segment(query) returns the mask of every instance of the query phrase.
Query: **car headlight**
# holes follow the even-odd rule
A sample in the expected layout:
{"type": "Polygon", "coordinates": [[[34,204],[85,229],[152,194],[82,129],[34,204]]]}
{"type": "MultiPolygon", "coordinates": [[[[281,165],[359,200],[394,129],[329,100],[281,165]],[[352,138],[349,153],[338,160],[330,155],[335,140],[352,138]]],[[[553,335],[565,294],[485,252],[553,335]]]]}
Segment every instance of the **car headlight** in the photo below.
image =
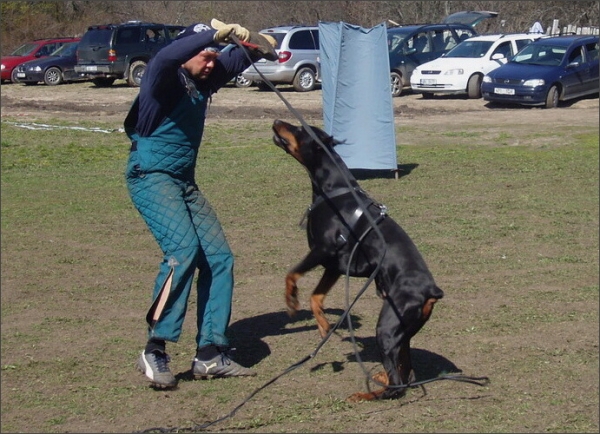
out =
{"type": "Polygon", "coordinates": [[[488,83],[492,83],[492,78],[490,76],[486,75],[485,75],[482,80],[482,82],[488,83]]]}
{"type": "Polygon", "coordinates": [[[32,69],[36,72],[42,72],[42,68],[39,66],[37,66],[32,69]]]}
{"type": "Polygon", "coordinates": [[[464,69],[458,68],[456,69],[451,69],[445,72],[444,75],[463,75],[464,73],[464,69]]]}
{"type": "Polygon", "coordinates": [[[531,80],[526,80],[523,84],[524,86],[533,87],[542,86],[545,84],[545,80],[541,79],[529,79],[531,80]]]}

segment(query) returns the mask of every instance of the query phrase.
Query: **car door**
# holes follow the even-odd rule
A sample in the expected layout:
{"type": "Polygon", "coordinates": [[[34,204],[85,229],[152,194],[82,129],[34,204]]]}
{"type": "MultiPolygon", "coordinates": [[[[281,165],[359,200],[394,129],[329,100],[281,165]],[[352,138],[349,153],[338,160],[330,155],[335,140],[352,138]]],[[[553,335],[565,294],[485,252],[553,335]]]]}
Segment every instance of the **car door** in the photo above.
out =
{"type": "Polygon", "coordinates": [[[150,57],[152,57],[170,41],[168,38],[167,32],[165,26],[149,26],[144,29],[143,39],[146,47],[146,52],[150,53],[150,57]]]}
{"type": "Polygon", "coordinates": [[[586,86],[588,86],[590,74],[590,66],[584,61],[585,57],[584,46],[581,45],[574,47],[566,53],[566,57],[565,74],[563,80],[564,89],[563,94],[564,99],[572,98],[577,95],[585,93],[586,86]]]}
{"type": "Polygon", "coordinates": [[[589,74],[586,80],[585,91],[591,93],[598,92],[599,86],[600,71],[599,54],[599,42],[592,42],[585,45],[585,60],[589,68],[589,74]]]}
{"type": "Polygon", "coordinates": [[[416,67],[433,59],[433,54],[432,47],[428,31],[419,31],[405,41],[404,52],[406,61],[404,65],[405,70],[403,79],[406,83],[410,83],[410,77],[413,71],[416,67]]]}

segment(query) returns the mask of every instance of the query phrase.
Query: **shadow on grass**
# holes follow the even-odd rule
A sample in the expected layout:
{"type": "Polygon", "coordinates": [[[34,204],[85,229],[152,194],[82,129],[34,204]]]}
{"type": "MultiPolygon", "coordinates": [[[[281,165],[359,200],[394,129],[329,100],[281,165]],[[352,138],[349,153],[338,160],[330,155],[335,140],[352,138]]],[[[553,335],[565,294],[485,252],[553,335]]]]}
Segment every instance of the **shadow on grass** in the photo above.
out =
{"type": "MultiPolygon", "coordinates": [[[[236,348],[235,355],[235,360],[244,366],[252,367],[270,355],[272,349],[263,341],[263,337],[295,333],[308,332],[314,334],[313,344],[310,348],[306,347],[306,353],[299,356],[303,357],[314,351],[320,342],[316,324],[311,310],[300,310],[291,319],[285,311],[273,312],[239,320],[230,325],[228,332],[232,346],[236,348]]],[[[459,373],[463,372],[455,364],[442,356],[426,350],[411,348],[414,372],[419,380],[433,378],[448,373],[459,373]]],[[[359,359],[364,362],[381,363],[375,337],[370,337],[356,337],[359,359]]],[[[343,365],[348,362],[353,363],[359,362],[354,353],[346,356],[347,362],[331,362],[334,373],[343,370],[343,365]]],[[[342,309],[331,308],[324,310],[328,317],[336,320],[344,313],[342,309]]],[[[354,331],[359,330],[362,326],[360,317],[351,313],[352,327],[354,331]]],[[[337,330],[348,330],[347,321],[343,321],[337,330]]],[[[325,367],[328,364],[318,364],[311,369],[315,371],[325,367]]],[[[349,342],[351,337],[344,337],[343,340],[349,342]]]]}
{"type": "MultiPolygon", "coordinates": [[[[309,332],[314,334],[314,347],[307,348],[307,353],[313,351],[319,343],[317,326],[311,310],[299,310],[294,317],[290,317],[285,311],[273,312],[240,320],[230,325],[228,333],[232,347],[236,347],[236,361],[245,366],[253,366],[271,354],[270,348],[262,339],[267,336],[283,335],[292,333],[309,332]]],[[[341,309],[326,309],[325,313],[333,318],[341,316],[345,312],[341,309]]],[[[351,314],[353,328],[359,329],[361,325],[359,317],[351,314]]],[[[346,320],[338,327],[339,331],[347,328],[346,320]]]]}

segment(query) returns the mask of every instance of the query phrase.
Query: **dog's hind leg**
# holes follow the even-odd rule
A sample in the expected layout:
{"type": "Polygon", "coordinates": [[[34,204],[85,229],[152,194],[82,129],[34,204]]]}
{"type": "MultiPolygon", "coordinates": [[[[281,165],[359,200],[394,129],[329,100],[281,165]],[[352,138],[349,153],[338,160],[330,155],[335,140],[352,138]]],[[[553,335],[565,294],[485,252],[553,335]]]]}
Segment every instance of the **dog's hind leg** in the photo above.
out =
{"type": "Polygon", "coordinates": [[[325,269],[325,272],[311,295],[310,302],[311,309],[315,317],[320,335],[323,338],[329,333],[330,325],[323,312],[324,300],[328,292],[339,279],[340,275],[336,270],[325,269]]]}

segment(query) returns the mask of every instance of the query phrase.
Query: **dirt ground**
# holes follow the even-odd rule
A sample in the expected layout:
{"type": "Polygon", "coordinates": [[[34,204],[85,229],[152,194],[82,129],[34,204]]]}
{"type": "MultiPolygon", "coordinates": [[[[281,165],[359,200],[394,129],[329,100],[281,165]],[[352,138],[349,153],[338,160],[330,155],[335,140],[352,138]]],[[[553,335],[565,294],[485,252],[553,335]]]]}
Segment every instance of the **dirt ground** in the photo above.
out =
{"type": "MultiPolygon", "coordinates": [[[[2,116],[14,116],[39,119],[58,118],[67,120],[113,122],[117,125],[121,124],[137,92],[136,88],[130,87],[118,80],[111,88],[97,88],[90,83],[78,83],[56,87],[15,85],[9,84],[2,86],[1,99],[2,116]]],[[[489,104],[481,99],[468,99],[462,96],[438,95],[433,99],[425,100],[419,95],[409,93],[393,100],[396,122],[403,125],[434,123],[438,126],[463,124],[472,124],[474,119],[479,119],[483,122],[493,120],[499,123],[509,122],[561,125],[570,125],[570,115],[581,121],[583,116],[593,122],[598,113],[598,96],[563,103],[562,110],[544,110],[540,108],[506,107],[483,110],[489,104]]],[[[207,122],[229,121],[253,119],[269,121],[276,118],[295,119],[287,107],[274,92],[262,92],[255,87],[240,89],[231,86],[221,89],[213,98],[207,122]]],[[[278,86],[280,93],[307,121],[322,122],[322,90],[305,93],[298,93],[288,86],[278,86]]]]}
{"type": "MultiPolygon", "coordinates": [[[[539,108],[504,107],[489,107],[484,100],[472,100],[459,96],[439,96],[424,101],[419,95],[407,94],[393,100],[396,123],[403,127],[418,127],[420,131],[429,129],[458,131],[462,127],[479,123],[501,130],[537,128],[542,129],[578,125],[585,129],[598,129],[599,100],[597,95],[564,104],[559,109],[547,110],[539,108]]],[[[1,103],[2,117],[30,122],[43,122],[51,119],[91,126],[98,123],[119,129],[138,90],[119,82],[109,88],[96,88],[90,83],[78,83],[54,87],[7,84],[1,86],[1,103]]],[[[255,87],[239,89],[232,86],[221,89],[213,98],[207,123],[235,123],[253,120],[269,123],[276,118],[295,120],[293,116],[274,92],[262,92],[255,87]]],[[[421,413],[410,415],[413,428],[422,422],[420,431],[428,432],[427,419],[435,416],[435,402],[445,391],[451,394],[455,390],[449,385],[440,388],[435,397],[424,401],[407,410],[402,405],[373,408],[360,416],[361,425],[356,427],[356,432],[404,432],[400,412],[417,411],[421,413]]],[[[559,348],[569,339],[576,350],[586,354],[598,350],[597,317],[588,324],[577,323],[577,327],[568,333],[549,325],[546,330],[555,331],[544,338],[559,348]]],[[[322,123],[321,90],[299,94],[288,87],[280,87],[282,94],[308,123],[322,123]]],[[[129,425],[125,425],[122,416],[113,415],[118,431],[125,426],[149,427],[147,413],[161,411],[161,405],[176,400],[171,393],[141,409],[146,403],[137,402],[141,407],[127,408],[129,425]]],[[[518,343],[508,339],[498,343],[504,350],[500,357],[518,362],[524,348],[532,348],[544,353],[548,349],[538,350],[540,337],[531,332],[524,332],[518,343]]],[[[469,409],[470,401],[483,398],[489,407],[498,404],[494,397],[479,395],[477,389],[466,389],[468,391],[454,399],[458,406],[475,418],[477,409],[469,409]]],[[[549,403],[546,408],[537,408],[531,397],[523,393],[522,402],[531,402],[533,432],[543,426],[544,414],[557,410],[549,403]]],[[[298,419],[298,425],[291,426],[292,415],[285,422],[267,427],[272,432],[310,431],[310,427],[298,419]]],[[[87,425],[74,423],[69,426],[72,432],[114,431],[110,425],[103,425],[97,419],[87,425]]],[[[276,327],[288,317],[264,314],[265,320],[264,329],[266,337],[285,342],[285,336],[270,336],[267,329],[276,327]],[[268,324],[269,319],[278,324],[268,324]]],[[[497,379],[502,383],[497,393],[502,394],[502,388],[511,389],[523,387],[512,379],[510,372],[496,372],[497,379]]],[[[263,300],[257,300],[256,305],[237,308],[236,315],[260,315],[263,300]]],[[[251,281],[249,285],[255,287],[268,286],[281,287],[282,276],[276,275],[269,281],[251,281]]],[[[337,385],[340,398],[348,389],[361,387],[361,380],[356,379],[337,385]]],[[[164,424],[189,426],[191,422],[179,420],[176,409],[164,419],[164,424]]],[[[339,422],[331,417],[320,421],[323,432],[334,431],[339,422]]],[[[473,359],[469,364],[477,371],[477,362],[495,356],[488,354],[468,354],[473,359]]],[[[477,311],[491,301],[474,296],[472,310],[477,311]]],[[[314,403],[312,408],[298,410],[300,414],[313,411],[318,418],[319,405],[329,405],[328,401],[314,403]]],[[[413,355],[417,361],[434,357],[424,350],[417,350],[413,355]]],[[[262,427],[255,428],[241,416],[240,423],[250,432],[260,432],[262,427]]],[[[282,381],[277,393],[285,393],[285,388],[296,380],[290,378],[282,381]]],[[[574,403],[569,400],[561,411],[576,413],[573,409],[574,403]]],[[[335,379],[323,380],[323,387],[336,388],[335,379]]],[[[230,408],[234,403],[230,402],[225,405],[212,404],[222,414],[224,408],[230,408]]],[[[244,332],[244,318],[237,317],[237,330],[244,332]]],[[[460,364],[466,356],[456,351],[453,361],[460,364]]],[[[145,380],[140,375],[135,384],[144,388],[145,380]]],[[[577,387],[567,384],[556,387],[562,390],[577,387]]],[[[567,430],[569,426],[553,427],[556,432],[567,430]]],[[[297,253],[298,259],[304,252],[305,246],[301,245],[297,253]]],[[[308,315],[305,319],[314,333],[312,320],[308,315]]],[[[404,137],[398,139],[409,144],[413,138],[404,137]]],[[[427,140],[427,134],[421,134],[416,140],[427,140]]],[[[451,336],[451,341],[460,342],[460,336],[451,336]]],[[[522,432],[532,432],[531,428],[523,425],[522,432]]],[[[335,344],[332,352],[338,351],[342,344],[335,344]]],[[[298,354],[305,355],[307,348],[300,348],[298,354]]],[[[316,370],[309,375],[326,376],[316,370]]],[[[441,342],[431,341],[432,349],[441,342]]],[[[473,427],[464,432],[477,432],[473,427]]],[[[597,382],[588,386],[597,389],[597,382]]],[[[453,418],[452,413],[442,417],[453,418]]],[[[283,304],[279,296],[276,302],[283,304]]],[[[598,409],[588,408],[590,413],[598,409]]],[[[486,342],[474,344],[484,346],[486,342]]],[[[307,289],[302,296],[307,297],[307,289]]]]}

